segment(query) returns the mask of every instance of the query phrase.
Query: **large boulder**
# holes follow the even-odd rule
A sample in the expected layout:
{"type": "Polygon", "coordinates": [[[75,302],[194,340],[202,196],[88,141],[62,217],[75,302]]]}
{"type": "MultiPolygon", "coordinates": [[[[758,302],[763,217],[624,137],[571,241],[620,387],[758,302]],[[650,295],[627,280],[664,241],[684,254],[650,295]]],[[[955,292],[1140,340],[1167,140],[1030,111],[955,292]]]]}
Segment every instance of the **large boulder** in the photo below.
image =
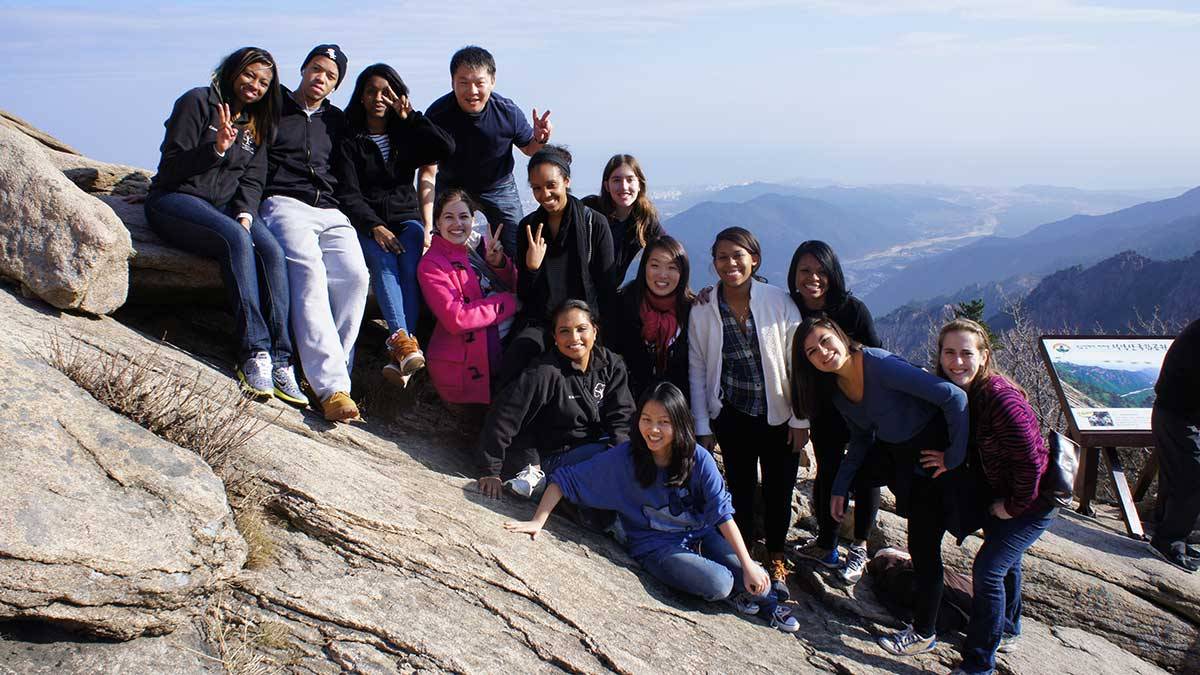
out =
{"type": "Polygon", "coordinates": [[[182,302],[212,304],[220,304],[225,299],[219,267],[215,261],[192,254],[166,244],[149,226],[142,203],[132,203],[119,196],[111,195],[96,196],[110,207],[128,229],[137,253],[131,264],[129,275],[130,285],[130,301],[134,303],[175,303],[182,302]]]}
{"type": "Polygon", "coordinates": [[[0,209],[0,275],[18,280],[31,292],[56,307],[98,314],[111,313],[125,302],[128,289],[128,264],[133,252],[129,232],[111,208],[80,190],[49,160],[44,149],[29,136],[6,125],[0,127],[0,209]]]}
{"type": "Polygon", "coordinates": [[[0,391],[4,392],[0,422],[0,588],[0,619],[34,619],[59,623],[94,634],[121,639],[171,632],[197,613],[207,595],[237,574],[246,558],[246,545],[236,528],[221,482],[197,455],[165,441],[97,402],[60,372],[29,353],[30,346],[40,350],[40,336],[26,332],[14,310],[20,307],[6,290],[3,325],[0,329],[0,391]]]}

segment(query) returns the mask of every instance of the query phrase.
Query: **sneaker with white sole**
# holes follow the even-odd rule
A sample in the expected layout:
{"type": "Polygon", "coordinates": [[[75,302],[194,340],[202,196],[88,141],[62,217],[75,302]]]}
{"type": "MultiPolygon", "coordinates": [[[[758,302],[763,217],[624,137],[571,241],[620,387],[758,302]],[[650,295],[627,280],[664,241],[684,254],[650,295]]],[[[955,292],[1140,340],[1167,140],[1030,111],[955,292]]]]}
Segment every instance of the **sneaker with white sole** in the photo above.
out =
{"type": "Polygon", "coordinates": [[[504,483],[510,490],[519,495],[526,498],[532,498],[536,491],[544,482],[545,478],[545,474],[539,467],[532,465],[528,465],[513,478],[504,483]]]}
{"type": "Polygon", "coordinates": [[[770,618],[770,626],[773,628],[782,632],[791,633],[798,632],[800,627],[796,618],[791,615],[790,609],[781,603],[776,606],[770,618]]]}
{"type": "Polygon", "coordinates": [[[842,566],[842,562],[837,545],[830,549],[822,547],[815,540],[803,546],[798,546],[793,551],[799,556],[813,561],[817,564],[829,569],[836,569],[842,566]]]}
{"type": "Polygon", "coordinates": [[[267,397],[272,396],[274,387],[272,380],[272,362],[269,354],[266,350],[253,353],[250,358],[246,359],[237,371],[238,378],[244,391],[259,397],[267,397]]]}
{"type": "Polygon", "coordinates": [[[861,578],[868,560],[868,554],[865,546],[856,545],[852,545],[848,550],[845,564],[838,571],[838,575],[845,584],[852,585],[858,582],[861,578]]]}
{"type": "Polygon", "coordinates": [[[740,614],[749,615],[757,615],[761,609],[749,593],[741,592],[727,598],[727,602],[740,614]]]}
{"type": "Polygon", "coordinates": [[[902,631],[893,634],[877,637],[877,642],[885,651],[898,656],[910,656],[925,653],[933,650],[936,645],[936,635],[925,637],[918,634],[910,624],[902,631]]]}
{"type": "Polygon", "coordinates": [[[308,400],[302,391],[295,377],[294,370],[291,365],[283,364],[272,367],[271,375],[273,387],[273,393],[276,398],[292,405],[303,407],[308,405],[308,400]]]}
{"type": "Polygon", "coordinates": [[[1017,651],[1019,648],[1019,635],[1005,633],[1003,634],[996,651],[999,653],[1011,653],[1017,651]]]}

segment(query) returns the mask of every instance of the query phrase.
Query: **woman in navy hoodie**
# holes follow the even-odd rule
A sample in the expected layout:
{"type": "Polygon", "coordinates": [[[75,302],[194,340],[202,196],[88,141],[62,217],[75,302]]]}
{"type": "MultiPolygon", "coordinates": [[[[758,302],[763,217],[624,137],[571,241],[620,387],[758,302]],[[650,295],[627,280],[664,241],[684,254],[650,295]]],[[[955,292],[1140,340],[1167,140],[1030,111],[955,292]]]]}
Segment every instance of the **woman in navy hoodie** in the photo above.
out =
{"type": "Polygon", "coordinates": [[[727,600],[741,613],[761,615],[780,631],[797,632],[798,622],[770,591],[770,579],[765,570],[752,560],[733,516],[732,501],[711,453],[697,444],[688,403],[677,386],[664,381],[648,389],[638,407],[636,431],[628,441],[577,464],[562,467],[550,473],[548,486],[531,521],[504,523],[509,531],[530,534],[535,540],[554,508],[564,498],[589,508],[615,510],[625,532],[629,553],[653,576],[674,589],[712,601],[727,600]]]}
{"type": "Polygon", "coordinates": [[[285,256],[278,242],[257,215],[267,169],[267,150],[279,122],[281,95],[274,57],[261,48],[245,47],[227,56],[213,74],[210,85],[189,90],[176,101],[166,126],[158,171],[151,184],[145,206],[147,220],[156,233],[174,247],[218,261],[238,330],[238,375],[244,387],[256,395],[274,396],[301,407],[308,403],[300,391],[291,366],[292,346],[289,334],[289,290],[285,256]]]}
{"type": "Polygon", "coordinates": [[[897,513],[907,518],[908,547],[916,578],[917,604],[913,624],[902,632],[877,638],[881,647],[895,655],[914,655],[932,650],[936,644],[935,626],[944,583],[941,544],[947,530],[961,537],[967,528],[957,486],[960,472],[953,471],[965,461],[969,429],[966,394],[962,389],[882,349],[866,347],[851,339],[835,321],[824,316],[809,316],[797,328],[793,342],[793,403],[798,414],[813,415],[820,392],[819,379],[832,379],[832,402],[850,429],[849,445],[831,486],[830,513],[835,522],[843,519],[850,485],[888,485],[896,496],[897,513]]]}
{"type": "Polygon", "coordinates": [[[348,132],[339,147],[340,157],[337,194],[340,207],[358,231],[377,301],[392,337],[386,341],[394,359],[384,369],[384,377],[397,384],[404,384],[408,375],[422,367],[425,361],[414,336],[421,302],[416,270],[423,252],[430,244],[433,228],[433,177],[436,164],[454,152],[454,139],[409,104],[408,87],[393,68],[379,62],[364,69],[358,77],[346,113],[348,132]],[[414,178],[419,168],[421,175],[421,189],[414,188],[414,178]]]}

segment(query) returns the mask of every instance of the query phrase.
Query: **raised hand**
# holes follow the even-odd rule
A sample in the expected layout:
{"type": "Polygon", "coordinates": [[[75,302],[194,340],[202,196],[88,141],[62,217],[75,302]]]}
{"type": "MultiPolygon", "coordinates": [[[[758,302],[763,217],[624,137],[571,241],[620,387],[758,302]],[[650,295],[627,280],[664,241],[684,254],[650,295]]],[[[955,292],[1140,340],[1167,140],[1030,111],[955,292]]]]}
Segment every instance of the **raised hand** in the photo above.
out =
{"type": "Polygon", "coordinates": [[[532,110],[533,126],[534,130],[533,141],[537,143],[544,144],[549,142],[552,132],[552,124],[549,119],[550,115],[549,109],[539,118],[536,107],[532,110]]]}
{"type": "Polygon", "coordinates": [[[528,242],[528,248],[526,256],[526,266],[529,271],[537,271],[541,266],[547,251],[548,245],[542,234],[543,230],[544,224],[538,224],[535,236],[531,225],[526,226],[528,242]]]}
{"type": "Polygon", "coordinates": [[[412,109],[409,99],[407,95],[396,96],[392,90],[389,88],[383,92],[384,101],[397,113],[401,120],[406,120],[412,109]]]}
{"type": "Polygon", "coordinates": [[[505,224],[501,221],[493,232],[490,225],[485,223],[485,231],[488,235],[485,239],[485,259],[488,264],[494,268],[504,268],[506,259],[500,236],[505,224]]]}
{"type": "Polygon", "coordinates": [[[233,124],[233,118],[228,105],[223,103],[217,107],[218,116],[216,125],[217,135],[215,142],[216,149],[218,153],[223,155],[233,144],[237,138],[238,132],[237,128],[233,124]]]}

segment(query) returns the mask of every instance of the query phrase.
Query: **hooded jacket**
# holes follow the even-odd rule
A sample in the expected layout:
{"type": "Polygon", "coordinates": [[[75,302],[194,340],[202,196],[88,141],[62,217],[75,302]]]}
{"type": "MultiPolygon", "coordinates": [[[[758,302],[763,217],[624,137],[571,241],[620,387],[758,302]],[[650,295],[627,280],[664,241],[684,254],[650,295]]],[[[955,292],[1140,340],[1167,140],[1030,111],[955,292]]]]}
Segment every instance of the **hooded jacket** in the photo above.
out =
{"type": "Polygon", "coordinates": [[[445,160],[454,150],[454,142],[450,135],[419,112],[413,110],[405,120],[394,119],[387,131],[390,147],[389,158],[385,161],[378,146],[364,130],[350,130],[339,145],[340,160],[336,163],[338,182],[336,195],[343,211],[357,230],[367,237],[373,228],[381,224],[396,229],[404,222],[421,219],[420,205],[414,179],[417,168],[445,160]]]}
{"type": "Polygon", "coordinates": [[[325,100],[310,116],[294,99],[291,91],[282,87],[282,113],[277,133],[269,151],[265,196],[288,196],[317,208],[337,208],[339,204],[334,195],[337,185],[333,164],[337,145],[345,131],[345,118],[342,110],[325,100]]]}
{"type": "Polygon", "coordinates": [[[586,372],[579,371],[555,347],[538,358],[496,398],[486,417],[480,440],[479,462],[482,476],[499,476],[507,449],[519,433],[534,442],[542,458],[583,445],[604,440],[614,444],[628,440],[634,403],[627,387],[627,373],[621,358],[603,347],[594,346],[586,372]]]}
{"type": "Polygon", "coordinates": [[[216,112],[222,101],[214,86],[192,88],[177,99],[170,116],[165,123],[165,132],[158,169],[149,189],[152,194],[175,192],[196,196],[219,208],[225,207],[230,214],[257,213],[266,173],[268,149],[259,146],[245,128],[239,127],[238,137],[222,157],[216,150],[216,112]]]}
{"type": "MultiPolygon", "coordinates": [[[[484,297],[478,275],[472,267],[465,248],[454,244],[439,236],[434,236],[430,247],[418,264],[417,277],[425,302],[438,320],[426,348],[427,369],[440,398],[451,403],[490,403],[491,374],[487,329],[516,314],[517,298],[513,292],[500,292],[484,297]]],[[[516,268],[506,258],[504,268],[496,270],[501,280],[511,288],[516,286],[516,268]]]]}

